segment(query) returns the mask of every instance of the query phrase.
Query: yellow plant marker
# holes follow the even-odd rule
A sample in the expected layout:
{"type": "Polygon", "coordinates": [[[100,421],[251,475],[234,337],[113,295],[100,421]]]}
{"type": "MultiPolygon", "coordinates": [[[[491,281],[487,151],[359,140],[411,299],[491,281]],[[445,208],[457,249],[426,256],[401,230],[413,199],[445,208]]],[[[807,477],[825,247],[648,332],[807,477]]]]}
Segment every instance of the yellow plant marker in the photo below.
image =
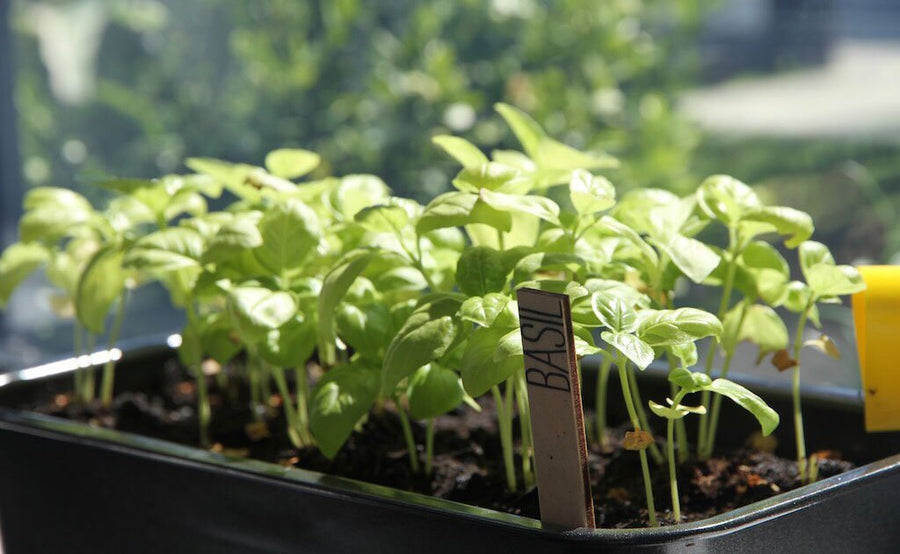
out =
{"type": "Polygon", "coordinates": [[[865,412],[865,427],[868,432],[900,430],[900,370],[898,366],[898,347],[900,343],[900,266],[863,266],[858,268],[867,287],[865,291],[852,295],[852,305],[861,372],[865,412]]]}

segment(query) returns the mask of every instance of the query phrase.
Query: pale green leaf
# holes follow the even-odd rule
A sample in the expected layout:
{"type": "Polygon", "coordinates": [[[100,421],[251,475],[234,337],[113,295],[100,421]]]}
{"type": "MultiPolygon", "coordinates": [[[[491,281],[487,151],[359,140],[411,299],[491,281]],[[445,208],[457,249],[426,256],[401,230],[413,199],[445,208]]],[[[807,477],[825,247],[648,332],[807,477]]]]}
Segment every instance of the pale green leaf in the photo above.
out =
{"type": "Polygon", "coordinates": [[[711,382],[705,389],[727,397],[754,415],[760,424],[763,435],[767,437],[778,426],[780,419],[777,413],[762,400],[759,396],[740,385],[731,381],[719,378],[711,382]]]}
{"type": "Polygon", "coordinates": [[[45,247],[37,243],[15,243],[6,248],[0,257],[0,308],[5,307],[12,293],[30,274],[43,265],[50,259],[49,253],[45,247]]]}
{"type": "Polygon", "coordinates": [[[482,201],[477,194],[462,192],[450,192],[441,195],[430,202],[416,224],[416,229],[420,236],[437,229],[475,224],[484,224],[504,232],[510,231],[512,224],[512,219],[509,213],[495,209],[482,201]]]}
{"type": "Polygon", "coordinates": [[[306,260],[311,252],[317,247],[321,233],[317,216],[308,206],[297,200],[290,200],[275,205],[266,212],[258,224],[263,243],[253,251],[256,258],[264,267],[276,275],[300,267],[306,260]]]}
{"type": "Polygon", "coordinates": [[[655,355],[652,347],[634,335],[622,332],[613,332],[605,331],[601,333],[601,338],[621,353],[641,370],[643,370],[653,362],[655,355]]]}
{"type": "Polygon", "coordinates": [[[784,244],[790,248],[795,248],[812,235],[814,228],[812,218],[804,212],[792,208],[780,206],[770,207],[757,207],[746,211],[743,215],[743,220],[765,223],[769,225],[779,234],[788,236],[784,244]]]}
{"type": "Polygon", "coordinates": [[[569,192],[572,203],[578,213],[583,214],[590,214],[609,209],[615,204],[616,195],[615,188],[606,178],[592,175],[589,171],[579,169],[573,172],[569,184],[569,192]]]}
{"type": "Polygon", "coordinates": [[[316,168],[320,163],[321,159],[319,155],[313,152],[302,149],[289,149],[285,148],[272,151],[268,153],[265,159],[265,166],[270,173],[278,177],[286,179],[295,179],[304,176],[316,168]]]}
{"type": "Polygon", "coordinates": [[[440,135],[432,137],[432,142],[443,150],[461,164],[464,168],[474,167],[478,167],[489,162],[488,158],[473,144],[462,138],[448,135],[440,135]]]}
{"type": "Polygon", "coordinates": [[[114,302],[119,299],[124,288],[125,277],[122,265],[124,255],[122,251],[111,246],[100,249],[88,263],[80,277],[75,296],[75,305],[76,315],[80,323],[93,333],[99,334],[104,331],[106,318],[114,302]]]}

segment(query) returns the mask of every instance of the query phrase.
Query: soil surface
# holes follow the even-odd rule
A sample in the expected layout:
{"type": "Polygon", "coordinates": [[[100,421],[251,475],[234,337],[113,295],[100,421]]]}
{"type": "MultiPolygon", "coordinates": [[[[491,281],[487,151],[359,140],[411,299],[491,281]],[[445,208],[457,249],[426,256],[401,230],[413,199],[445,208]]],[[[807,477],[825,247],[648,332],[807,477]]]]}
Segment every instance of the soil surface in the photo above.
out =
{"type": "MultiPolygon", "coordinates": [[[[287,438],[279,395],[270,394],[266,409],[254,418],[243,382],[234,378],[226,380],[212,376],[208,377],[212,415],[210,431],[212,450],[360,480],[539,519],[537,488],[526,489],[520,481],[517,492],[507,491],[499,437],[491,398],[480,399],[481,413],[467,406],[435,420],[434,471],[430,477],[412,471],[399,419],[390,404],[371,414],[331,461],[314,448],[295,449],[287,438]]],[[[707,461],[692,460],[678,466],[683,521],[699,520],[743,506],[800,486],[796,463],[759,450],[744,448],[718,452],[707,461]]],[[[28,407],[40,412],[193,446],[200,444],[195,407],[195,384],[174,361],[167,362],[163,390],[117,394],[112,410],[103,410],[99,405],[77,406],[70,394],[59,394],[45,404],[28,407]]],[[[620,448],[627,425],[608,430],[608,443],[603,447],[589,438],[590,469],[597,527],[612,528],[645,527],[648,519],[638,453],[620,448]]],[[[667,466],[650,467],[660,523],[673,525],[667,466]]],[[[849,470],[854,466],[831,452],[819,452],[819,478],[823,478],[849,470]]],[[[413,424],[420,462],[424,464],[425,425],[413,424]]],[[[665,447],[664,437],[656,437],[660,449],[665,447]]]]}

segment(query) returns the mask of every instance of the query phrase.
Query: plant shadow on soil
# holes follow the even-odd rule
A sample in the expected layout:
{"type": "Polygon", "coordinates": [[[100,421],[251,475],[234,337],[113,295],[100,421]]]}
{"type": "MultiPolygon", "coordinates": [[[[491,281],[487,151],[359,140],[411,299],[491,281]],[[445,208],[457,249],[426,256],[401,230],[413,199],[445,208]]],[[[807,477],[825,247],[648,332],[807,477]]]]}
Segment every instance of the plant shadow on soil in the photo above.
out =
{"type": "MultiPolygon", "coordinates": [[[[279,395],[271,394],[265,413],[256,418],[250,409],[246,385],[231,377],[227,391],[219,387],[215,378],[209,379],[212,414],[210,433],[213,451],[331,474],[538,519],[540,514],[536,487],[526,491],[520,481],[517,493],[507,490],[492,398],[480,398],[481,413],[465,405],[435,421],[434,468],[431,477],[411,470],[399,419],[390,404],[371,414],[353,433],[334,459],[329,460],[314,448],[294,449],[287,436],[279,395]]],[[[678,467],[683,522],[704,519],[801,486],[795,461],[745,447],[718,451],[707,461],[692,460],[678,467]]],[[[48,414],[192,446],[199,444],[195,404],[195,385],[176,361],[165,362],[165,378],[156,382],[156,390],[119,392],[111,410],[74,404],[71,393],[53,394],[49,400],[24,407],[48,414]]],[[[644,487],[637,454],[621,448],[622,437],[631,427],[624,423],[608,430],[609,443],[603,448],[589,438],[589,463],[597,527],[608,528],[647,527],[644,487]]],[[[666,465],[651,468],[655,498],[662,525],[673,525],[666,465]]],[[[838,453],[820,452],[818,461],[820,479],[852,469],[854,464],[839,459],[838,453]]],[[[424,462],[425,425],[413,424],[419,459],[424,462]]],[[[588,410],[584,416],[590,421],[593,414],[588,410]]],[[[665,439],[657,437],[662,449],[665,439]]]]}

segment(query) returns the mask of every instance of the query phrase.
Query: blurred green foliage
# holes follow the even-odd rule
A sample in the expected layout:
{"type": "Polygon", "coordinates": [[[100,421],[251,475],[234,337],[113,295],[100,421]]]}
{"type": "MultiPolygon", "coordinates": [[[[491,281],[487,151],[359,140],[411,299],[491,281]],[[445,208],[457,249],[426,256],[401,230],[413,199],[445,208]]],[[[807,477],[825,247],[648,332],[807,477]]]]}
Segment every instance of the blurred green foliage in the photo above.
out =
{"type": "Polygon", "coordinates": [[[618,187],[655,186],[682,191],[697,184],[690,162],[700,134],[673,113],[674,94],[691,83],[695,70],[695,38],[707,0],[379,0],[268,0],[262,3],[231,0],[17,0],[15,4],[17,91],[25,175],[29,185],[69,185],[117,176],[151,177],[179,170],[185,156],[208,156],[259,164],[265,152],[278,147],[301,146],[323,154],[323,173],[371,172],[383,177],[397,192],[422,199],[446,188],[454,169],[429,142],[429,135],[454,132],[490,148],[508,146],[513,141],[490,107],[502,100],[528,111],[551,132],[577,148],[601,149],[621,157],[624,165],[609,176],[618,187]],[[56,31],[54,26],[86,29],[82,34],[56,31]]]}

